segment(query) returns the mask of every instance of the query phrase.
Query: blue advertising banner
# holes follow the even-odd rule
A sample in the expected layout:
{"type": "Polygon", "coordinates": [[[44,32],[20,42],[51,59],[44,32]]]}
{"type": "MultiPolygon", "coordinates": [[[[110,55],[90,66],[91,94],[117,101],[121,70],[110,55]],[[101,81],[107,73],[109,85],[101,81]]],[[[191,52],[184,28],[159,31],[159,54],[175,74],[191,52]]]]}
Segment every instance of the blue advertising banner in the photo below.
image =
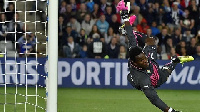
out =
{"type": "MultiPolygon", "coordinates": [[[[134,88],[127,82],[127,75],[129,72],[127,62],[127,60],[115,59],[74,59],[60,58],[58,62],[58,87],[67,87],[90,88],[130,88],[128,89],[134,88]]],[[[39,59],[31,58],[26,59],[24,58],[8,58],[5,60],[4,58],[0,58],[0,84],[2,85],[6,83],[8,85],[16,84],[20,84],[25,85],[26,83],[29,85],[35,85],[37,84],[41,86],[45,86],[45,76],[47,75],[46,68],[46,58],[37,58],[39,59]]],[[[192,61],[194,62],[185,63],[184,65],[178,64],[176,68],[172,73],[172,75],[168,78],[167,82],[160,87],[162,89],[195,89],[200,90],[200,72],[199,61],[192,61]]],[[[160,64],[160,67],[169,62],[169,60],[161,60],[157,62],[160,64]]]]}

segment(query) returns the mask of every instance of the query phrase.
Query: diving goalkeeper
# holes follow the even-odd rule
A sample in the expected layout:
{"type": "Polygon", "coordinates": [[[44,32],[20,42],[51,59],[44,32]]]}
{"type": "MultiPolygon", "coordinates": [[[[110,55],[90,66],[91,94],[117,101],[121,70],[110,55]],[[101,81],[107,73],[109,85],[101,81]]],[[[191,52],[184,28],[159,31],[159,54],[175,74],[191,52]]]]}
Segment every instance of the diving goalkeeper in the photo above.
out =
{"type": "Polygon", "coordinates": [[[187,58],[184,60],[180,60],[177,56],[173,56],[171,62],[165,65],[161,68],[160,69],[158,64],[155,60],[157,55],[156,44],[155,39],[150,37],[145,37],[145,35],[140,35],[140,38],[146,38],[145,41],[145,45],[143,49],[137,45],[137,39],[139,36],[135,34],[137,32],[134,32],[131,25],[130,24],[130,19],[128,15],[128,10],[124,9],[126,10],[120,10],[120,14],[122,19],[123,22],[124,20],[124,26],[121,30],[125,29],[125,32],[128,37],[129,41],[129,64],[130,72],[127,77],[128,80],[132,86],[139,90],[143,91],[146,96],[150,101],[150,102],[161,110],[165,112],[180,112],[170,107],[161,100],[157,94],[157,93],[154,88],[157,88],[167,81],[167,79],[174,69],[177,64],[184,61],[186,62],[187,58]]]}

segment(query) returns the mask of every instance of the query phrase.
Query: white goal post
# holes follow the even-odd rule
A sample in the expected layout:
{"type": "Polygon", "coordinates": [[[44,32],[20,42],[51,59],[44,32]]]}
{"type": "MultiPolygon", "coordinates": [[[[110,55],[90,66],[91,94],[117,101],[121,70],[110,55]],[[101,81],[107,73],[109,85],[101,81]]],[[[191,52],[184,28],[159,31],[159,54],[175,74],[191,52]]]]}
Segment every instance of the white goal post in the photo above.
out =
{"type": "Polygon", "coordinates": [[[47,92],[47,112],[57,112],[57,73],[58,55],[58,0],[49,0],[49,2],[47,2],[48,6],[48,69],[47,92]]]}

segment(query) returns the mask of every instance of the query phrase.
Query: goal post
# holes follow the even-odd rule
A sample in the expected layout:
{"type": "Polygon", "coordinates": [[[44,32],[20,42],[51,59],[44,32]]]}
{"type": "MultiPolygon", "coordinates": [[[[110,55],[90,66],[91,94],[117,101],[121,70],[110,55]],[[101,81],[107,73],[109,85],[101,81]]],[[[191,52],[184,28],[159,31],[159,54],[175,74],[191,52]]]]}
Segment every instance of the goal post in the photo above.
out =
{"type": "Polygon", "coordinates": [[[4,38],[0,40],[0,99],[2,99],[0,102],[0,111],[5,112],[57,112],[57,80],[58,72],[57,74],[58,60],[58,0],[3,0],[4,5],[0,4],[0,16],[2,16],[0,23],[2,27],[0,33],[4,34],[4,38]]]}
{"type": "Polygon", "coordinates": [[[57,78],[58,72],[57,74],[58,60],[58,0],[49,0],[48,2],[47,0],[48,10],[48,58],[48,70],[47,87],[47,112],[57,112],[57,78]]]}

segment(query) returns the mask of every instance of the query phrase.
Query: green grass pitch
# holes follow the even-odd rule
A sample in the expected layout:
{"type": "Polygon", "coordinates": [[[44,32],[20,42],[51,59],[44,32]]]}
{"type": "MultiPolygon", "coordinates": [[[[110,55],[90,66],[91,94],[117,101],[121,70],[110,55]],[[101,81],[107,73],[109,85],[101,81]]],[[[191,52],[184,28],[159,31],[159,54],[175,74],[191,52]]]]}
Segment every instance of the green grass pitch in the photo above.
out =
{"type": "MultiPolygon", "coordinates": [[[[64,88],[58,88],[58,112],[162,112],[151,104],[141,91],[136,90],[132,89],[92,89],[64,88]]],[[[182,110],[184,112],[200,112],[200,91],[196,90],[157,90],[159,97],[166,103],[170,106],[178,110],[182,110]]],[[[15,94],[7,94],[6,96],[1,94],[0,97],[0,111],[3,112],[4,106],[2,104],[6,99],[7,104],[5,105],[6,108],[6,112],[15,112],[15,107],[17,112],[25,112],[25,104],[12,105],[15,101],[15,94]]],[[[35,107],[27,103],[27,112],[35,112],[35,107]]],[[[24,102],[26,99],[22,96],[16,95],[17,102],[24,102]]],[[[45,107],[45,102],[42,98],[38,98],[38,105],[45,107]]],[[[31,103],[36,104],[35,97],[30,96],[27,100],[31,103]]],[[[38,95],[45,96],[45,89],[38,89],[38,95]]],[[[28,88],[28,94],[35,94],[35,88],[28,88]]],[[[7,88],[7,93],[15,93],[15,88],[7,88]]],[[[25,88],[18,88],[18,93],[25,94],[25,88]]],[[[45,112],[45,111],[37,107],[37,112],[45,112]]],[[[5,88],[0,87],[0,92],[5,91],[5,88]]]]}

